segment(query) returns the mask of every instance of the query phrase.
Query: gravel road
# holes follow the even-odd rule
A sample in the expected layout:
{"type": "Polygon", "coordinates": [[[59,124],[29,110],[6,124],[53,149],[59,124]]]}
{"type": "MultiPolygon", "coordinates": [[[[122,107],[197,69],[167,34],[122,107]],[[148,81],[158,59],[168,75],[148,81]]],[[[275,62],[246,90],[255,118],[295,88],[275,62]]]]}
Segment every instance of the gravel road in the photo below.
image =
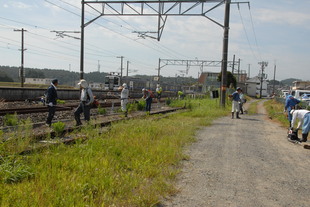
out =
{"type": "Polygon", "coordinates": [[[201,129],[197,135],[197,142],[189,147],[188,152],[190,158],[188,161],[184,161],[182,171],[178,177],[176,186],[179,192],[162,202],[159,206],[166,207],[225,207],[229,206],[238,207],[306,207],[310,206],[310,149],[305,149],[299,145],[288,142],[286,138],[286,129],[271,121],[267,117],[261,101],[258,105],[259,111],[257,115],[242,115],[240,120],[229,117],[225,117],[215,120],[212,126],[201,129]]]}

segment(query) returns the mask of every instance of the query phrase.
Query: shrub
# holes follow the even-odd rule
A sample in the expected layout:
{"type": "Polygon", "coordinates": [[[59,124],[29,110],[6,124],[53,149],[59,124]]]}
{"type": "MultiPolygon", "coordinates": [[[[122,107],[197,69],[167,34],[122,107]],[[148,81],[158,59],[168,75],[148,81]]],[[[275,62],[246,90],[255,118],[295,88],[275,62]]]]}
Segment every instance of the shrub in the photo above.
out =
{"type": "Polygon", "coordinates": [[[128,103],[127,105],[127,109],[128,113],[130,113],[134,111],[137,111],[137,104],[135,103],[128,103]]]}
{"type": "Polygon", "coordinates": [[[54,123],[51,125],[56,135],[56,136],[60,136],[63,132],[65,128],[65,124],[63,122],[57,121],[59,122],[54,123]]]}
{"type": "Polygon", "coordinates": [[[98,113],[102,115],[103,115],[107,114],[107,110],[104,108],[102,108],[99,104],[98,109],[98,113]]]}
{"type": "Polygon", "coordinates": [[[166,99],[166,105],[168,105],[168,107],[171,103],[171,99],[166,99]]]}
{"type": "Polygon", "coordinates": [[[144,100],[140,100],[137,104],[137,110],[142,111],[144,110],[146,106],[146,102],[144,100]]]}
{"type": "Polygon", "coordinates": [[[16,113],[14,114],[6,114],[3,120],[4,121],[4,125],[7,126],[17,126],[18,124],[18,118],[16,113]]]}

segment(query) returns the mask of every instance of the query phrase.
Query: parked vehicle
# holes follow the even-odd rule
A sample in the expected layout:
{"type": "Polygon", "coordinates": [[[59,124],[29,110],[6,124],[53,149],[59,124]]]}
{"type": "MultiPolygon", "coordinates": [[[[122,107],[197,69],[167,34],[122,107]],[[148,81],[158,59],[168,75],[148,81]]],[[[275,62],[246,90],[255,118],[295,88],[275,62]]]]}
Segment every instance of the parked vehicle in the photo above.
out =
{"type": "Polygon", "coordinates": [[[310,94],[304,94],[301,98],[302,101],[310,101],[310,94]]]}
{"type": "Polygon", "coordinates": [[[301,99],[304,94],[310,94],[310,90],[292,90],[290,93],[290,95],[294,96],[294,98],[302,100],[301,99]]]}

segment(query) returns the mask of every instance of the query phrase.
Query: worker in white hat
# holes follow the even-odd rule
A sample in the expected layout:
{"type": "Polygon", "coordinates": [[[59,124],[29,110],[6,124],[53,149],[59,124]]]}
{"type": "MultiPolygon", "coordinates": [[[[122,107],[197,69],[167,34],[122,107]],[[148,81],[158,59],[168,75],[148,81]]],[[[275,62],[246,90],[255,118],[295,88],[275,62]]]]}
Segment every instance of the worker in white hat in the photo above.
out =
{"type": "Polygon", "coordinates": [[[75,109],[74,113],[75,121],[76,119],[76,124],[77,126],[82,125],[82,123],[80,119],[80,114],[83,113],[84,113],[84,117],[85,121],[89,121],[90,119],[90,111],[93,101],[94,103],[94,98],[93,94],[91,90],[88,86],[87,81],[83,79],[82,78],[78,84],[79,85],[81,90],[80,101],[79,106],[75,109]]]}
{"type": "Polygon", "coordinates": [[[121,96],[121,108],[124,113],[125,111],[125,117],[127,117],[127,105],[129,96],[129,92],[128,87],[126,83],[123,83],[122,87],[121,96]]]}

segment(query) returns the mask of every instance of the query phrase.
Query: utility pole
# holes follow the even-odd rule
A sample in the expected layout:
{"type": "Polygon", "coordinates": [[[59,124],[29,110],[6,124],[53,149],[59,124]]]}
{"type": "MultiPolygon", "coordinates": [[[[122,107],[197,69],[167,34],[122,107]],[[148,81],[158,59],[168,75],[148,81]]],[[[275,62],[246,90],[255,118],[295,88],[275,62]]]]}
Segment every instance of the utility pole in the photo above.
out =
{"type": "Polygon", "coordinates": [[[100,60],[98,60],[98,71],[100,74],[100,60]]]}
{"type": "Polygon", "coordinates": [[[159,82],[160,73],[161,65],[160,67],[161,63],[161,59],[159,57],[158,68],[158,80],[159,82]]]}
{"type": "Polygon", "coordinates": [[[116,58],[121,58],[121,79],[123,76],[123,60],[124,56],[119,56],[116,58]]]}
{"type": "Polygon", "coordinates": [[[127,68],[126,75],[128,78],[129,65],[129,61],[127,61],[127,68]]]}
{"type": "Polygon", "coordinates": [[[276,63],[274,66],[274,72],[273,85],[273,96],[275,93],[275,83],[276,69],[276,63]]]}
{"type": "Polygon", "coordinates": [[[250,78],[250,68],[251,64],[248,64],[248,78],[250,78]]]}
{"type": "Polygon", "coordinates": [[[21,42],[21,66],[20,73],[21,87],[24,87],[24,51],[27,49],[24,49],[24,32],[28,30],[24,30],[24,28],[20,29],[22,30],[14,29],[14,31],[20,32],[22,33],[21,42]]]}
{"type": "Polygon", "coordinates": [[[238,84],[240,81],[240,57],[238,60],[238,84]]]}
{"type": "Polygon", "coordinates": [[[223,107],[225,107],[226,98],[227,80],[227,65],[228,47],[229,29],[229,22],[230,10],[230,6],[231,0],[226,0],[225,4],[225,8],[224,27],[223,42],[222,61],[222,65],[221,70],[222,74],[221,83],[221,90],[220,105],[223,107]]]}
{"type": "Polygon", "coordinates": [[[232,70],[232,76],[234,74],[234,70],[235,60],[235,55],[233,55],[233,59],[232,70]]]}
{"type": "Polygon", "coordinates": [[[81,17],[81,43],[80,48],[81,46],[80,53],[80,79],[83,79],[84,69],[84,26],[85,28],[84,19],[84,15],[85,11],[84,13],[85,1],[83,0],[80,2],[82,3],[82,7],[81,12],[82,12],[81,17]]]}
{"type": "Polygon", "coordinates": [[[268,66],[268,62],[263,61],[261,62],[257,63],[261,65],[261,69],[262,73],[261,71],[260,87],[260,98],[262,98],[262,91],[263,79],[265,78],[264,73],[265,66],[266,68],[268,66]]]}

